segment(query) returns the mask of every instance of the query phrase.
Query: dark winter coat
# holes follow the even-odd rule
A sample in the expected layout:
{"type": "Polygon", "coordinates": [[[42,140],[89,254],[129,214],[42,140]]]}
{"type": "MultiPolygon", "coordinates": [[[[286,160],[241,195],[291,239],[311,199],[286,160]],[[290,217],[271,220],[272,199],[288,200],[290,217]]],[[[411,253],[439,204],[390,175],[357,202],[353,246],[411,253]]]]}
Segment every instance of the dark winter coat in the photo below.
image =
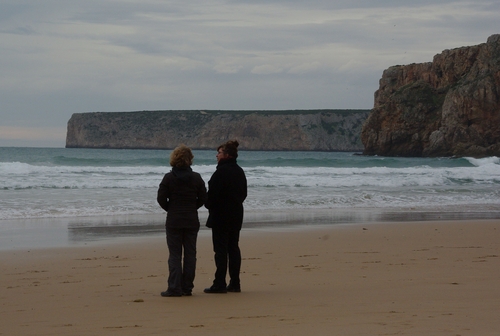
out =
{"type": "Polygon", "coordinates": [[[157,197],[157,201],[162,208],[167,211],[166,228],[178,228],[195,229],[200,227],[199,219],[197,210],[205,203],[207,195],[205,184],[199,173],[193,172],[190,167],[179,168],[174,167],[171,172],[166,174],[159,186],[157,197]]]}
{"type": "Polygon", "coordinates": [[[207,227],[231,230],[241,230],[243,219],[243,203],[247,196],[247,182],[245,174],[243,170],[236,162],[234,158],[221,160],[217,166],[216,170],[208,183],[208,197],[205,205],[209,212],[209,216],[207,222],[207,227]]]}

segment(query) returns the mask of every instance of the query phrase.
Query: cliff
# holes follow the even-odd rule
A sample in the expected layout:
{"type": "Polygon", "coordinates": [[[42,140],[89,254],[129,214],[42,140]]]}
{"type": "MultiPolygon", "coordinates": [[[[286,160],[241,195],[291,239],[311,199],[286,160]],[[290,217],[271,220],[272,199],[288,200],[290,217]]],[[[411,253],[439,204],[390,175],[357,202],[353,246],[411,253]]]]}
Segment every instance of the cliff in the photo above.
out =
{"type": "Polygon", "coordinates": [[[435,56],[432,62],[391,67],[384,71],[375,95],[374,107],[362,128],[361,139],[365,147],[364,154],[371,155],[398,156],[427,156],[431,157],[444,156],[468,156],[479,157],[500,155],[500,35],[491,35],[486,43],[475,46],[446,50],[435,56]]]}
{"type": "Polygon", "coordinates": [[[123,148],[146,149],[171,149],[182,143],[194,149],[213,149],[229,139],[238,139],[241,150],[285,150],[340,151],[359,151],[363,149],[360,138],[361,126],[368,116],[369,110],[330,110],[276,111],[215,111],[185,110],[183,111],[163,111],[117,112],[110,113],[98,112],[73,114],[68,122],[66,144],[66,148],[123,148]]]}

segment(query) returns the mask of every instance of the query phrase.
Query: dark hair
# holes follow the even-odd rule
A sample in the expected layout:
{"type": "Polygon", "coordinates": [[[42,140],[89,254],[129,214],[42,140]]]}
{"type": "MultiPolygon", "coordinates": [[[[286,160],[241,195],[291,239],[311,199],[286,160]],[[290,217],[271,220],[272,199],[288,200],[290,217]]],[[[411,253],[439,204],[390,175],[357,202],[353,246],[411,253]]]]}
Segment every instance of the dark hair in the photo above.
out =
{"type": "Polygon", "coordinates": [[[176,148],[173,151],[170,156],[170,165],[173,167],[181,168],[182,167],[187,167],[191,166],[194,157],[192,153],[190,148],[184,145],[181,145],[176,148]]]}
{"type": "Polygon", "coordinates": [[[227,155],[231,157],[236,158],[238,157],[238,148],[239,144],[237,140],[230,140],[223,144],[218,147],[217,150],[223,149],[221,150],[227,154],[227,155]]]}

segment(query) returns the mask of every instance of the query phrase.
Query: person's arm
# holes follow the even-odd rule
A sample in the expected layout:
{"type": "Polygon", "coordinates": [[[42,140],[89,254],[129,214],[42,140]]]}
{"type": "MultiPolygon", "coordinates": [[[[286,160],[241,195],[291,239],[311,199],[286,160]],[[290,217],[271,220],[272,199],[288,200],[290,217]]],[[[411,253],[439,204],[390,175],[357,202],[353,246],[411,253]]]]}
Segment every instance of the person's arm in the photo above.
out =
{"type": "Polygon", "coordinates": [[[202,176],[198,175],[199,180],[198,185],[197,205],[197,208],[199,208],[205,204],[207,200],[207,192],[206,188],[205,183],[201,177],[202,176]]]}
{"type": "Polygon", "coordinates": [[[160,206],[166,211],[168,211],[169,200],[170,194],[169,187],[168,189],[167,177],[165,176],[159,186],[159,188],[157,194],[157,201],[160,206]]]}
{"type": "Polygon", "coordinates": [[[213,209],[215,204],[216,204],[218,199],[219,199],[223,189],[223,180],[222,175],[220,170],[216,170],[212,176],[208,184],[209,188],[207,194],[207,199],[205,205],[205,206],[208,210],[213,209]]]}

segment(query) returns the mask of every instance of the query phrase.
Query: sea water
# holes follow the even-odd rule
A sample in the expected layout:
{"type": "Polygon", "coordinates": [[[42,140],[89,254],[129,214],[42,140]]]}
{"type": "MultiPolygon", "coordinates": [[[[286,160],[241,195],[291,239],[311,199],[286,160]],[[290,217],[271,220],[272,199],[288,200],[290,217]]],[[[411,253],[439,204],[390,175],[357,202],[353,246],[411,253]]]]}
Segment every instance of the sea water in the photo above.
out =
{"type": "MultiPolygon", "coordinates": [[[[500,161],[499,157],[475,158],[413,158],[366,156],[351,152],[315,152],[239,151],[238,162],[245,172],[248,180],[248,197],[244,204],[246,222],[272,223],[304,221],[304,216],[314,216],[313,221],[323,220],[341,222],[366,218],[374,215],[389,214],[448,214],[452,219],[454,213],[469,214],[474,218],[497,218],[500,213],[500,161]]],[[[69,149],[63,148],[0,148],[0,229],[21,221],[34,220],[38,223],[55,223],[65,219],[80,223],[78,217],[92,223],[91,218],[108,218],[111,223],[119,216],[165,216],[156,201],[156,192],[163,175],[170,171],[169,160],[170,150],[69,149]]],[[[207,183],[216,168],[215,151],[195,151],[193,168],[207,183]]],[[[127,227],[138,223],[122,221],[120,225],[127,227]]],[[[206,209],[202,208],[199,215],[203,220],[206,216],[206,209]]]]}

